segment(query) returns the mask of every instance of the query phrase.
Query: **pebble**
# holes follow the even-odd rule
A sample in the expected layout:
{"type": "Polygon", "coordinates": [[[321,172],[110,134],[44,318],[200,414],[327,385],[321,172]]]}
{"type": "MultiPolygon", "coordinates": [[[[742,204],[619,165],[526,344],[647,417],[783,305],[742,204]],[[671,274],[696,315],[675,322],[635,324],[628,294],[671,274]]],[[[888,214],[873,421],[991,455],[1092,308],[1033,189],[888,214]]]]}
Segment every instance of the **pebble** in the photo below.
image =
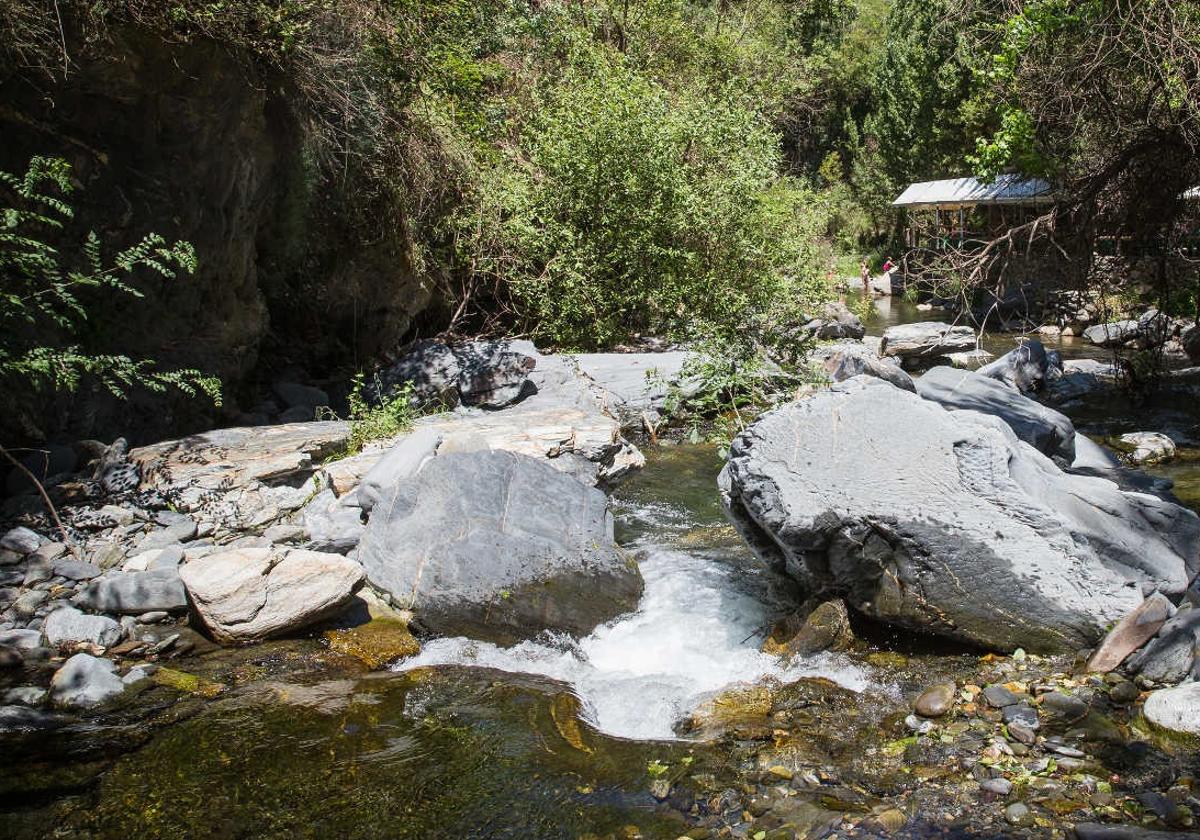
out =
{"type": "Polygon", "coordinates": [[[1136,701],[1140,695],[1140,691],[1134,683],[1127,681],[1123,681],[1113,686],[1109,693],[1110,700],[1114,703],[1120,705],[1128,705],[1136,701]]]}
{"type": "Polygon", "coordinates": [[[910,713],[904,720],[906,726],[911,730],[919,734],[926,734],[935,728],[935,724],[931,720],[923,719],[910,713]]]}
{"type": "Polygon", "coordinates": [[[993,778],[983,781],[980,785],[981,789],[1001,796],[1007,796],[1011,791],[1013,787],[1012,782],[1004,778],[993,778]]]}
{"type": "Polygon", "coordinates": [[[1060,720],[1067,722],[1074,722],[1084,717],[1088,711],[1088,704],[1079,698],[1056,691],[1043,694],[1041,698],[1042,709],[1060,720]]]}
{"type": "Polygon", "coordinates": [[[173,544],[185,542],[195,538],[197,532],[197,526],[195,522],[186,516],[181,516],[181,518],[166,527],[149,533],[137,545],[136,552],[140,554],[155,549],[165,548],[173,544]]]}
{"type": "Polygon", "coordinates": [[[1022,745],[1028,745],[1033,744],[1036,740],[1036,731],[1017,720],[1007,725],[1007,730],[1012,737],[1022,745]]]}
{"type": "Polygon", "coordinates": [[[1031,823],[1032,819],[1029,808],[1024,803],[1018,802],[1014,802],[1006,807],[1004,812],[1006,821],[1013,825],[1027,825],[1031,823]]]}
{"type": "Polygon", "coordinates": [[[915,701],[914,708],[917,713],[925,717],[933,718],[940,717],[949,712],[953,705],[956,688],[953,683],[943,683],[929,687],[915,701]]]}
{"type": "Polygon", "coordinates": [[[1005,687],[997,684],[987,686],[983,691],[983,695],[988,704],[994,708],[1002,708],[1014,705],[1019,702],[1019,698],[1011,691],[1005,687]]]}
{"type": "Polygon", "coordinates": [[[20,652],[14,648],[6,646],[0,646],[0,669],[15,668],[23,665],[24,660],[20,652]]]}
{"type": "Polygon", "coordinates": [[[89,580],[100,575],[101,571],[100,567],[92,563],[75,560],[59,560],[52,565],[54,574],[73,581],[89,580]]]}
{"type": "Polygon", "coordinates": [[[1030,730],[1036,730],[1040,725],[1037,711],[1032,707],[1024,703],[1019,703],[1004,707],[1003,712],[1003,720],[1008,724],[1018,723],[1030,730]]]}
{"type": "Polygon", "coordinates": [[[169,613],[162,611],[152,611],[141,614],[137,619],[138,623],[145,625],[163,622],[169,618],[169,613]]]}

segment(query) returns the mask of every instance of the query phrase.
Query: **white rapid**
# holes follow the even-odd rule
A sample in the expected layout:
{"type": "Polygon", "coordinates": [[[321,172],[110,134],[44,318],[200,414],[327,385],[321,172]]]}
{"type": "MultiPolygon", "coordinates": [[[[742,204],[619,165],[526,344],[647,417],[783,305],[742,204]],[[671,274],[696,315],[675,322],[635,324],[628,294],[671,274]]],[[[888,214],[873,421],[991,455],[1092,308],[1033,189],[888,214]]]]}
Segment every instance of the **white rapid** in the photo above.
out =
{"type": "Polygon", "coordinates": [[[463,638],[440,639],[427,643],[419,656],[399,664],[398,670],[435,665],[471,665],[546,676],[569,684],[583,702],[586,716],[599,729],[611,735],[635,739],[673,739],[673,724],[709,694],[732,684],[773,677],[782,680],[821,675],[856,691],[867,687],[866,672],[835,655],[819,655],[782,667],[778,659],[758,651],[762,629],[769,616],[760,599],[739,590],[729,566],[707,552],[691,552],[656,546],[634,545],[645,550],[641,565],[646,588],[638,610],[601,627],[579,642],[557,638],[525,642],[509,649],[463,638]]]}

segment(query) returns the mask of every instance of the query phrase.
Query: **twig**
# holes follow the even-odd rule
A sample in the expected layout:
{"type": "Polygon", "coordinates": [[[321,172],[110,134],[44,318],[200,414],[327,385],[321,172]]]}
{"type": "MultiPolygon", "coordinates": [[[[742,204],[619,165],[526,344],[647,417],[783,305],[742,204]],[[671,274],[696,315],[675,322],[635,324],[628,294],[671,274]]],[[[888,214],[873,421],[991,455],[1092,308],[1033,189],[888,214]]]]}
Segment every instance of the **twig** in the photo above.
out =
{"type": "Polygon", "coordinates": [[[15,467],[20,471],[34,484],[46,507],[50,516],[58,529],[63,541],[74,556],[79,560],[83,560],[78,548],[70,536],[42,483],[26,466],[15,458],[4,445],[0,444],[0,453],[15,467]]]}

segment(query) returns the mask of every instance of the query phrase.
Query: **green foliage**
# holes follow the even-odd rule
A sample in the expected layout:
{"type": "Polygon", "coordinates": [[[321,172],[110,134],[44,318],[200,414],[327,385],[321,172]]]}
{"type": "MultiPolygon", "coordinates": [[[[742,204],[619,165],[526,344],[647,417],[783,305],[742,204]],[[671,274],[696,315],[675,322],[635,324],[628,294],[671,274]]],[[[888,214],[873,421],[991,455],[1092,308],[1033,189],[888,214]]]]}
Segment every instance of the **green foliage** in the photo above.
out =
{"type": "Polygon", "coordinates": [[[777,135],[738,96],[673,92],[614,61],[595,64],[587,74],[573,73],[547,91],[521,137],[522,155],[508,156],[487,172],[478,195],[481,210],[461,218],[462,258],[510,292],[526,328],[539,338],[567,347],[598,348],[649,331],[682,337],[694,334],[699,326],[734,330],[751,312],[810,303],[819,286],[814,259],[819,228],[807,207],[810,194],[798,183],[781,177],[777,135]]]}
{"type": "Polygon", "coordinates": [[[148,270],[167,280],[175,279],[179,271],[190,273],[196,269],[196,255],[190,244],[183,242],[168,243],[158,234],[148,234],[140,242],[115,254],[111,265],[105,267],[98,235],[89,233],[81,246],[77,266],[73,267],[45,238],[61,230],[74,213],[64,197],[72,193],[69,165],[61,159],[33,157],[23,176],[0,171],[0,338],[0,377],[18,391],[24,389],[75,391],[85,376],[97,378],[113,395],[124,398],[134,385],[161,393],[171,386],[193,397],[200,391],[219,405],[221,383],[194,370],[159,371],[152,360],[134,360],[122,355],[93,352],[79,344],[69,343],[88,319],[89,293],[99,289],[135,298],[143,296],[128,280],[135,271],[148,270]]]}
{"type": "MultiPolygon", "coordinates": [[[[388,439],[410,430],[418,417],[427,412],[427,408],[416,404],[414,396],[414,385],[409,381],[377,403],[367,399],[363,373],[355,375],[349,399],[350,436],[346,450],[340,457],[358,454],[369,442],[388,439]]],[[[377,383],[376,391],[382,393],[377,383]]]]}

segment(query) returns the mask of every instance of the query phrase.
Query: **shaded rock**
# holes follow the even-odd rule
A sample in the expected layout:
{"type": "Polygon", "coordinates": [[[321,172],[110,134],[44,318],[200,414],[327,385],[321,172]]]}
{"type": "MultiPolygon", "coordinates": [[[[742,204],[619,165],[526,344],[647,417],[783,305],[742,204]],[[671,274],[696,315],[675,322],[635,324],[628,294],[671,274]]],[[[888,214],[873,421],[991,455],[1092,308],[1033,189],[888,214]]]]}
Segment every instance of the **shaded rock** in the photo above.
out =
{"type": "Polygon", "coordinates": [[[984,688],[983,695],[988,705],[994,708],[1004,708],[1019,702],[1017,695],[1003,685],[993,684],[984,688]]]}
{"type": "Polygon", "coordinates": [[[1152,638],[1170,617],[1174,609],[1170,601],[1159,593],[1154,593],[1121,620],[1106,636],[1087,662],[1087,670],[1104,673],[1116,668],[1124,659],[1152,638]]]}
{"type": "Polygon", "coordinates": [[[1080,720],[1087,715],[1089,709],[1088,704],[1078,697],[1055,691],[1041,695],[1041,709],[1047,716],[1051,723],[1064,724],[1069,724],[1080,720]]]}
{"type": "Polygon", "coordinates": [[[308,420],[312,419],[314,408],[330,405],[330,399],[327,393],[319,388],[291,382],[276,382],[272,389],[288,408],[308,408],[308,420]]]}
{"type": "Polygon", "coordinates": [[[538,460],[506,452],[472,452],[438,455],[411,479],[399,482],[373,510],[358,555],[374,585],[392,595],[396,602],[415,611],[418,624],[428,632],[504,640],[528,638],[547,628],[583,635],[600,623],[634,607],[643,587],[636,567],[613,542],[613,524],[604,493],[581,484],[538,460]]]}
{"type": "Polygon", "coordinates": [[[121,639],[123,632],[118,622],[105,616],[88,615],[73,607],[63,607],[49,614],[42,627],[42,632],[50,646],[68,645],[80,643],[89,643],[102,647],[111,647],[121,639]]]}
{"type": "Polygon", "coordinates": [[[1052,377],[1061,373],[1061,368],[1054,367],[1051,356],[1047,353],[1043,344],[1034,338],[1023,342],[1019,347],[977,370],[979,374],[999,381],[1025,394],[1041,391],[1052,377]]]}
{"type": "Polygon", "coordinates": [[[136,554],[164,548],[194,539],[197,533],[197,525],[195,521],[189,518],[183,518],[172,523],[166,527],[151,532],[141,539],[135,549],[136,554]]]}
{"type": "Polygon", "coordinates": [[[27,555],[36,551],[43,541],[40,535],[28,528],[21,526],[8,530],[0,539],[0,548],[15,552],[20,555],[27,555]]]}
{"type": "Polygon", "coordinates": [[[23,665],[24,660],[22,654],[16,649],[0,644],[0,669],[6,669],[19,667],[23,665]]]}
{"type": "Polygon", "coordinates": [[[42,635],[40,631],[24,629],[13,629],[11,630],[0,631],[0,644],[20,650],[31,650],[40,646],[42,635]]]}
{"type": "Polygon", "coordinates": [[[1162,626],[1155,638],[1127,661],[1126,668],[1130,674],[1138,674],[1157,683],[1175,684],[1187,678],[1200,676],[1197,659],[1200,654],[1200,609],[1194,608],[1182,609],[1162,626]]]}
{"type": "Polygon", "coordinates": [[[854,640],[847,609],[842,600],[831,600],[821,604],[809,614],[797,630],[790,620],[772,633],[763,646],[764,651],[776,655],[807,655],[830,649],[844,649],[854,640]]]}
{"type": "Polygon", "coordinates": [[[1069,418],[981,374],[944,367],[935,367],[917,381],[917,393],[924,398],[940,404],[950,409],[977,411],[998,417],[1008,424],[1019,439],[1028,443],[1045,455],[1062,457],[1069,463],[1074,461],[1075,428],[1069,418]]]}
{"type": "Polygon", "coordinates": [[[1195,737],[1200,737],[1200,683],[1192,682],[1175,687],[1154,691],[1147,698],[1143,707],[1143,714],[1148,722],[1171,733],[1195,737]]]}
{"type": "Polygon", "coordinates": [[[1176,448],[1174,441],[1166,435],[1152,432],[1136,432],[1120,435],[1120,442],[1129,448],[1125,456],[1133,464],[1154,464],[1175,458],[1176,448]]]}
{"type": "Polygon", "coordinates": [[[956,688],[955,683],[942,683],[930,687],[920,694],[914,702],[914,710],[923,717],[936,718],[945,715],[953,707],[956,688]]]}
{"type": "Polygon", "coordinates": [[[1182,348],[1190,360],[1194,364],[1200,364],[1200,325],[1192,325],[1183,331],[1180,340],[1182,348]]]}
{"type": "MultiPolygon", "coordinates": [[[[1182,595],[1200,562],[1200,518],[1186,509],[1143,494],[1125,493],[1102,479],[1065,474],[1053,462],[1020,441],[1003,421],[971,411],[951,411],[875,379],[860,377],[764,415],[733,441],[729,461],[718,482],[730,516],[756,553],[817,597],[841,596],[850,607],[882,621],[1001,649],[1074,650],[1097,643],[1107,628],[1142,602],[1141,590],[1161,589],[1168,597],[1182,595]]],[[[997,382],[982,380],[1019,397],[997,382]]]]}
{"type": "Polygon", "coordinates": [[[825,304],[818,316],[813,318],[802,327],[811,338],[819,340],[860,339],[865,335],[865,328],[859,318],[840,301],[832,301],[825,304]]]}
{"type": "Polygon", "coordinates": [[[110,660],[80,653],[70,657],[51,679],[49,694],[51,701],[56,705],[67,707],[88,708],[98,706],[123,694],[126,686],[116,671],[116,664],[110,660]]]}
{"type": "Polygon", "coordinates": [[[346,606],[363,581],[362,566],[339,555],[292,548],[281,554],[269,548],[254,547],[222,552],[183,564],[179,572],[197,615],[215,639],[226,642],[247,642],[285,635],[335,614],[346,606]]]}
{"type": "Polygon", "coordinates": [[[186,593],[177,566],[150,571],[113,574],[91,582],[80,594],[76,602],[86,608],[101,612],[135,615],[151,611],[183,612],[187,607],[186,593]]]}
{"type": "Polygon", "coordinates": [[[374,399],[387,398],[407,383],[412,385],[414,398],[421,403],[440,400],[452,406],[459,404],[491,408],[502,408],[531,395],[535,390],[527,386],[530,373],[538,363],[537,353],[522,352],[507,341],[473,341],[448,345],[439,341],[428,340],[417,343],[403,356],[373,377],[378,384],[371,394],[374,399]]]}
{"type": "Polygon", "coordinates": [[[953,326],[939,322],[920,322],[889,327],[883,334],[880,351],[883,356],[932,360],[948,354],[975,350],[976,338],[974,330],[966,326],[953,326]]]}

